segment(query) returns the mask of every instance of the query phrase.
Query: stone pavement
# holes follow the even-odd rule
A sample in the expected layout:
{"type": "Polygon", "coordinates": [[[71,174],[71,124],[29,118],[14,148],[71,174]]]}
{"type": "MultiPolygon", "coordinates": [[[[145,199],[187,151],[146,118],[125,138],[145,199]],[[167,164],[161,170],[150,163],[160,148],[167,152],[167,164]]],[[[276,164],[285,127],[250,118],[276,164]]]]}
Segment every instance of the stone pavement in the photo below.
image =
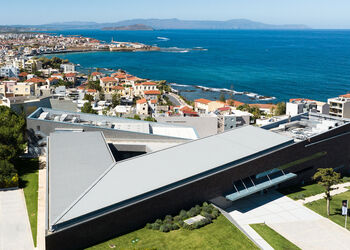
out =
{"type": "Polygon", "coordinates": [[[27,250],[34,249],[34,245],[31,230],[30,223],[28,217],[25,200],[24,194],[22,189],[14,189],[16,190],[0,191],[0,250],[27,250]]]}
{"type": "MultiPolygon", "coordinates": [[[[347,183],[343,183],[332,186],[335,189],[331,191],[331,196],[332,196],[343,193],[348,191],[350,190],[346,187],[350,187],[350,182],[345,182],[347,183]]],[[[312,196],[308,197],[304,198],[306,199],[301,199],[297,201],[301,203],[302,204],[304,204],[319,200],[325,198],[325,194],[323,193],[312,196]]]]}
{"type": "Polygon", "coordinates": [[[265,223],[270,227],[290,241],[302,249],[316,249],[320,250],[325,249],[350,249],[350,231],[346,230],[328,219],[321,216],[297,202],[275,191],[271,190],[266,194],[256,194],[234,202],[232,207],[225,209],[241,228],[245,230],[248,235],[256,241],[261,242],[260,247],[264,249],[271,249],[271,247],[266,245],[261,237],[248,225],[258,223],[265,223]]]}

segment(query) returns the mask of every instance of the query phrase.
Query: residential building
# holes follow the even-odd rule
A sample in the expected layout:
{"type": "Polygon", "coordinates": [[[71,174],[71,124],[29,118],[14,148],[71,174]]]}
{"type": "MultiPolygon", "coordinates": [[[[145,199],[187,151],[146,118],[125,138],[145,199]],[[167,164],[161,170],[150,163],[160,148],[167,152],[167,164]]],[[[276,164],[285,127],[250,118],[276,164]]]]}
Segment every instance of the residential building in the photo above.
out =
{"type": "Polygon", "coordinates": [[[213,101],[201,98],[194,101],[195,105],[195,111],[201,114],[208,114],[208,113],[216,111],[219,108],[225,107],[226,105],[226,103],[219,101],[213,101]]]}
{"type": "Polygon", "coordinates": [[[20,73],[19,68],[12,66],[4,66],[0,68],[0,77],[6,78],[17,77],[20,73]]]}
{"type": "Polygon", "coordinates": [[[113,92],[112,87],[117,86],[118,84],[118,80],[112,77],[104,77],[100,79],[100,85],[102,89],[103,89],[105,93],[109,93],[113,92]]]}
{"type": "Polygon", "coordinates": [[[148,100],[157,100],[159,95],[161,95],[161,92],[158,90],[146,90],[148,91],[144,91],[144,97],[148,100]]]}
{"type": "Polygon", "coordinates": [[[75,65],[70,63],[66,64],[61,64],[60,67],[61,70],[64,74],[69,73],[75,73],[75,65]]]}
{"type": "Polygon", "coordinates": [[[66,73],[64,76],[67,81],[74,83],[76,82],[76,73],[66,73]]]}
{"type": "Polygon", "coordinates": [[[149,114],[149,110],[148,103],[146,99],[147,98],[142,98],[144,99],[137,100],[136,103],[136,113],[140,115],[147,115],[149,114]]]}
{"type": "Polygon", "coordinates": [[[329,114],[333,116],[345,118],[350,118],[350,94],[346,94],[338,97],[328,99],[329,109],[329,114]]]}
{"type": "Polygon", "coordinates": [[[93,81],[97,81],[101,79],[103,75],[101,72],[95,72],[91,73],[91,80],[93,81]]]}
{"type": "Polygon", "coordinates": [[[200,99],[198,99],[194,101],[195,105],[195,111],[199,113],[200,114],[205,114],[209,113],[209,109],[208,104],[212,101],[202,98],[200,99]]]}
{"type": "Polygon", "coordinates": [[[300,98],[296,98],[294,99],[290,99],[286,104],[286,114],[292,116],[307,112],[314,112],[328,115],[329,113],[329,104],[327,103],[313,100],[300,98]]]}

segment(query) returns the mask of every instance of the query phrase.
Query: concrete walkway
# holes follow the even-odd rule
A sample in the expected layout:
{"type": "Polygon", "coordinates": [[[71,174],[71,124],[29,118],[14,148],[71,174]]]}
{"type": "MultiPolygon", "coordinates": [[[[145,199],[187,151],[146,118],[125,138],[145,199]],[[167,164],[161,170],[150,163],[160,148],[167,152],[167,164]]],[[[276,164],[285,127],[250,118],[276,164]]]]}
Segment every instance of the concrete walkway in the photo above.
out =
{"type": "Polygon", "coordinates": [[[39,172],[39,178],[38,199],[38,219],[37,224],[38,222],[37,229],[37,249],[42,250],[46,249],[45,248],[45,211],[46,205],[45,201],[46,197],[46,169],[40,169],[39,172]]]}
{"type": "Polygon", "coordinates": [[[0,250],[27,250],[34,249],[34,245],[29,221],[26,206],[23,190],[21,189],[15,189],[17,190],[4,191],[0,191],[0,250]]]}
{"type": "Polygon", "coordinates": [[[256,194],[234,202],[232,207],[225,209],[229,214],[246,233],[258,243],[264,249],[271,249],[271,248],[249,225],[257,223],[265,223],[277,232],[302,249],[316,249],[320,250],[325,249],[330,249],[334,250],[339,249],[350,249],[350,232],[329,220],[308,209],[301,204],[275,191],[270,191],[265,195],[256,194]]]}
{"type": "MultiPolygon", "coordinates": [[[[343,193],[348,191],[350,190],[346,187],[350,187],[350,182],[345,182],[347,183],[343,183],[332,186],[332,188],[334,188],[335,189],[331,191],[331,196],[332,196],[343,193]]],[[[302,204],[304,204],[319,200],[325,198],[325,194],[323,193],[308,197],[304,199],[296,200],[302,204]]]]}

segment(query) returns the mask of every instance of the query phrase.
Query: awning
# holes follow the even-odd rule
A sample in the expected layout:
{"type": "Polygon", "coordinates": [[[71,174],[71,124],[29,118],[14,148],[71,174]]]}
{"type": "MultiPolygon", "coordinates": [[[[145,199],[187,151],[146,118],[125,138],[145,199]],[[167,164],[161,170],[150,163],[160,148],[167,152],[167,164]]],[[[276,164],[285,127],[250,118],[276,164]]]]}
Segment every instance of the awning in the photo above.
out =
{"type": "Polygon", "coordinates": [[[296,177],[297,175],[293,173],[286,173],[282,170],[276,170],[274,171],[269,171],[264,174],[260,174],[255,176],[251,176],[234,182],[233,186],[234,188],[234,192],[225,196],[229,200],[234,201],[247,196],[268,188],[272,187],[276,185],[289,180],[296,177]]]}

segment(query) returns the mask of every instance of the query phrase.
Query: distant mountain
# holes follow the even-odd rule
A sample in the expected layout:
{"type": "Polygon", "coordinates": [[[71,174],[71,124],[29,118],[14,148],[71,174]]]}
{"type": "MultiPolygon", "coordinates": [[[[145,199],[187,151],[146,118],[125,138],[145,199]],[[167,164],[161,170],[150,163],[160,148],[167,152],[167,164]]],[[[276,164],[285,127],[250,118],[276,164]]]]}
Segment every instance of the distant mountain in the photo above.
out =
{"type": "Polygon", "coordinates": [[[139,30],[148,31],[153,31],[154,29],[150,26],[149,26],[142,24],[132,24],[134,25],[121,26],[109,27],[105,27],[101,29],[104,30],[126,30],[135,31],[139,30]]]}
{"type": "Polygon", "coordinates": [[[185,20],[175,19],[136,19],[121,21],[113,23],[107,23],[85,22],[78,21],[74,22],[62,22],[39,25],[19,25],[5,26],[8,27],[14,27],[24,29],[47,30],[55,30],[78,29],[108,29],[110,30],[116,27],[125,27],[137,25],[144,25],[156,30],[169,29],[193,29],[226,30],[232,30],[245,29],[250,30],[269,29],[310,29],[307,26],[299,24],[278,25],[274,25],[257,22],[246,19],[234,19],[226,21],[217,21],[185,20]]]}
{"type": "Polygon", "coordinates": [[[226,21],[204,21],[190,20],[168,19],[134,19],[132,20],[121,21],[114,24],[115,25],[121,25],[121,26],[137,24],[142,24],[153,27],[155,29],[200,29],[223,29],[227,30],[232,29],[308,29],[308,26],[295,24],[289,25],[276,25],[266,24],[245,19],[234,19],[226,21]]]}

